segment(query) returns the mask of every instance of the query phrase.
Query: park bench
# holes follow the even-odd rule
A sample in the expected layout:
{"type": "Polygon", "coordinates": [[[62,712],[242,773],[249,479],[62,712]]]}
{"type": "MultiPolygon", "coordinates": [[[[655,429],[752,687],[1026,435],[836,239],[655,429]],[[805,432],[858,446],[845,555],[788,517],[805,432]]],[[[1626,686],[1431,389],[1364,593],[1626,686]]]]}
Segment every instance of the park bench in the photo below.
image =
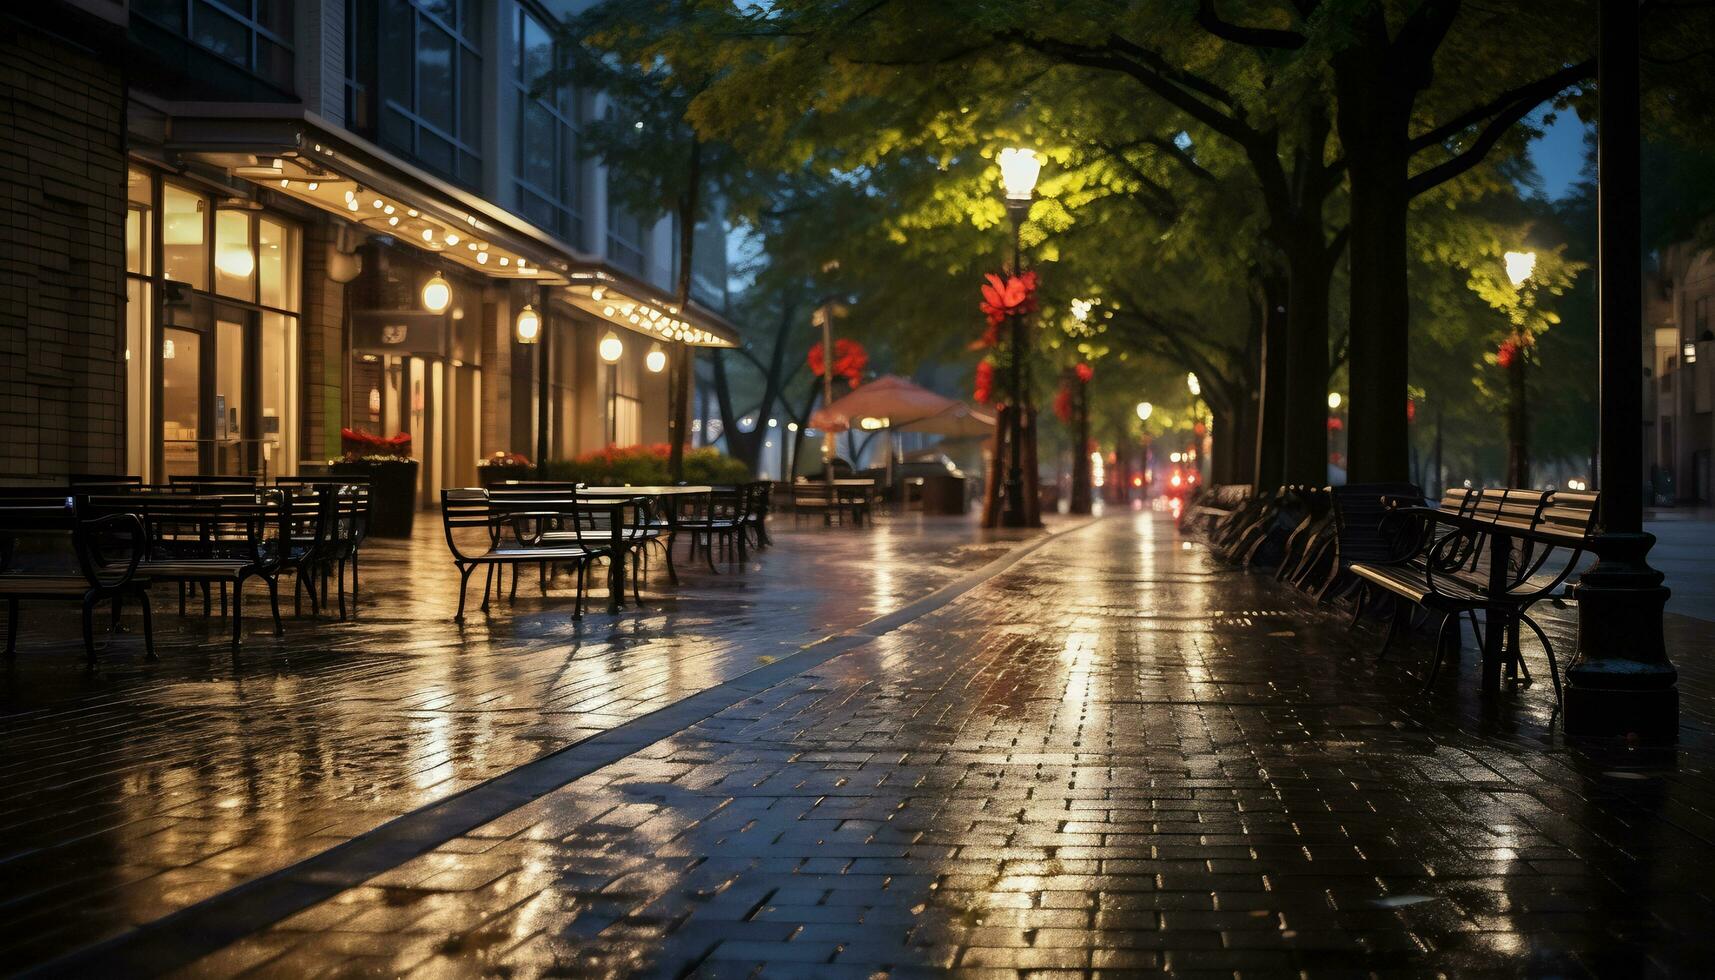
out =
{"type": "Polygon", "coordinates": [[[1251,486],[1243,484],[1220,484],[1206,486],[1189,501],[1181,521],[1181,526],[1203,533],[1211,533],[1217,525],[1234,517],[1250,501],[1254,499],[1251,486]]]}
{"type": "Polygon", "coordinates": [[[1426,689],[1433,684],[1446,652],[1450,632],[1461,615],[1485,614],[1479,640],[1484,653],[1483,690],[1498,690],[1503,663],[1512,677],[1523,666],[1519,651],[1520,625],[1528,627],[1542,643],[1558,701],[1561,687],[1552,645],[1528,611],[1536,602],[1556,596],[1563,582],[1576,568],[1594,533],[1598,495],[1584,491],[1482,490],[1447,508],[1396,507],[1393,513],[1410,521],[1410,550],[1389,560],[1354,563],[1350,571],[1361,580],[1354,618],[1361,613],[1364,597],[1372,591],[1393,598],[1396,607],[1383,648],[1384,653],[1415,607],[1441,615],[1426,689]]]}
{"type": "MultiPolygon", "coordinates": [[[[1357,581],[1350,570],[1357,563],[1388,563],[1405,560],[1419,549],[1410,538],[1415,531],[1388,518],[1399,508],[1424,504],[1421,489],[1410,483],[1366,483],[1329,488],[1334,530],[1331,560],[1326,577],[1314,595],[1319,603],[1356,587],[1357,581]]],[[[1462,503],[1467,490],[1450,491],[1443,499],[1443,506],[1456,499],[1462,503]]]]}
{"type": "Polygon", "coordinates": [[[82,634],[88,665],[95,664],[94,613],[101,601],[112,602],[112,621],[117,626],[124,601],[130,597],[140,604],[143,614],[145,654],[154,660],[151,610],[147,593],[149,579],[138,571],[144,553],[145,533],[139,520],[131,515],[116,514],[90,518],[70,498],[59,492],[57,496],[9,495],[0,500],[0,596],[5,597],[7,609],[6,657],[14,657],[23,601],[78,601],[82,606],[82,634]]]}

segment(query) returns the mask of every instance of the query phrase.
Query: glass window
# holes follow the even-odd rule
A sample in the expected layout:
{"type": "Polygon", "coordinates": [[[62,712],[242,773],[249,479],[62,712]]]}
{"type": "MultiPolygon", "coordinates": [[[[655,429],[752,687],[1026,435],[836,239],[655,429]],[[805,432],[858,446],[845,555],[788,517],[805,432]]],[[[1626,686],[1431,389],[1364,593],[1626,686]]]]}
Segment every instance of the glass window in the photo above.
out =
{"type": "Polygon", "coordinates": [[[294,468],[297,458],[295,387],[287,380],[296,377],[296,340],[297,318],[275,313],[264,313],[261,320],[260,423],[258,434],[269,474],[280,474],[294,468]]]}
{"type": "Polygon", "coordinates": [[[170,183],[164,185],[162,198],[163,218],[163,273],[166,278],[185,283],[197,289],[208,288],[207,231],[208,202],[204,197],[170,183]]]}
{"type": "Polygon", "coordinates": [[[151,237],[152,181],[148,173],[131,169],[128,173],[127,192],[128,206],[126,224],[126,268],[128,272],[145,275],[149,273],[152,256],[151,237]]]}
{"type": "Polygon", "coordinates": [[[514,67],[514,92],[519,106],[515,178],[515,208],[533,222],[573,243],[582,244],[583,229],[579,206],[580,162],[577,157],[578,125],[576,92],[568,85],[558,84],[539,94],[536,87],[549,84],[552,76],[564,63],[564,53],[549,26],[520,7],[516,19],[516,47],[514,67]]]}
{"type": "Polygon", "coordinates": [[[457,106],[454,89],[454,44],[451,36],[425,17],[421,20],[418,38],[417,61],[419,88],[417,102],[421,118],[447,133],[454,133],[456,122],[454,114],[457,106]]]}
{"type": "Polygon", "coordinates": [[[248,301],[255,301],[255,288],[256,255],[251,234],[251,211],[236,209],[223,209],[216,212],[215,289],[218,294],[248,301]]]}
{"type": "Polygon", "coordinates": [[[293,79],[292,32],[292,0],[135,0],[131,7],[134,13],[284,90],[291,91],[293,79]]]}
{"type": "Polygon", "coordinates": [[[262,305],[294,311],[298,310],[297,253],[297,236],[295,228],[264,218],[259,223],[259,242],[258,259],[260,296],[259,301],[262,305]]]}
{"type": "Polygon", "coordinates": [[[379,139],[386,145],[469,187],[481,182],[477,148],[480,138],[482,85],[477,12],[478,5],[459,0],[354,0],[358,26],[371,9],[377,22],[375,51],[348,51],[348,62],[357,66],[359,73],[349,80],[351,101],[360,107],[369,98],[360,77],[363,64],[375,62],[379,139]]]}

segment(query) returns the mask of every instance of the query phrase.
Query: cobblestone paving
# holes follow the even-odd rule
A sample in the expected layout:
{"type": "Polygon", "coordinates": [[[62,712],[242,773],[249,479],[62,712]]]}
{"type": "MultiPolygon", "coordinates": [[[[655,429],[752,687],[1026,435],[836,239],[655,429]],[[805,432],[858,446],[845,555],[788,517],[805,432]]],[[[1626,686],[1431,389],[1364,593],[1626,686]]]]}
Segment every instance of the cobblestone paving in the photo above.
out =
{"type": "Polygon", "coordinates": [[[1420,973],[1585,975],[1702,974],[1715,958],[1715,888],[1706,869],[1715,854],[1706,623],[1671,619],[1686,716],[1678,752],[1568,750],[1555,736],[1547,680],[1485,705],[1476,695],[1476,653],[1421,695],[1422,637],[1377,665],[1375,631],[1354,633],[1258,576],[1212,568],[1156,518],[1107,519],[1058,539],[962,598],[192,965],[186,975],[308,976],[322,974],[496,975],[905,976],[956,968],[972,976],[1076,976],[1162,969],[1189,975],[1420,973]]]}
{"type": "Polygon", "coordinates": [[[83,673],[75,605],[27,608],[18,660],[0,679],[0,961],[18,968],[171,912],[340,843],[398,816],[742,673],[828,633],[888,613],[1009,550],[1005,535],[984,535],[967,522],[899,517],[864,530],[777,527],[778,546],[715,575],[681,560],[682,587],[669,588],[659,566],[642,608],[572,623],[567,576],[545,601],[527,575],[515,604],[499,603],[487,619],[475,613],[461,632],[450,621],[457,580],[431,514],[413,540],[366,545],[363,606],[356,622],[286,618],[284,638],[273,637],[264,601],[247,601],[245,647],[235,660],[226,649],[224,620],[180,616],[163,588],[155,601],[160,663],[142,662],[140,634],[123,635],[104,652],[98,676],[83,673]]]}

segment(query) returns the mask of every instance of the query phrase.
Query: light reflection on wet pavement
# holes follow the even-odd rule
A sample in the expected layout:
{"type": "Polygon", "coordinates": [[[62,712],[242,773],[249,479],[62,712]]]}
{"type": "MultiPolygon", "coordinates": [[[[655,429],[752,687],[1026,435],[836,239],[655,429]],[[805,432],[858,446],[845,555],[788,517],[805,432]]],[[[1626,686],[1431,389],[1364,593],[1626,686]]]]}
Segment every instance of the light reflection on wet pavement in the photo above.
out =
{"type": "Polygon", "coordinates": [[[245,647],[235,663],[225,647],[223,621],[179,616],[166,588],[155,590],[159,664],[143,664],[138,635],[123,635],[104,652],[99,675],[90,679],[81,668],[75,611],[49,605],[28,611],[16,664],[4,675],[0,739],[0,880],[6,911],[0,946],[7,967],[17,968],[153,919],[371,830],[383,822],[796,651],[822,635],[884,615],[1005,553],[1024,532],[982,533],[967,521],[900,517],[863,529],[776,526],[777,546],[717,575],[681,560],[682,587],[668,588],[658,562],[642,608],[572,623],[569,578],[563,575],[546,601],[526,574],[515,604],[497,603],[490,618],[472,614],[462,632],[450,622],[457,582],[434,516],[426,513],[410,542],[371,541],[364,550],[362,609],[356,622],[286,618],[283,639],[270,634],[265,602],[247,602],[245,647]]]}
{"type": "Polygon", "coordinates": [[[1553,733],[1547,681],[1485,705],[1476,695],[1476,655],[1470,650],[1429,696],[1418,692],[1427,643],[1419,636],[1378,666],[1376,630],[1355,633],[1264,578],[1211,567],[1157,518],[1123,516],[1068,533],[946,607],[827,661],[196,963],[186,973],[309,976],[318,973],[569,975],[905,975],[954,967],[978,971],[1166,969],[1193,974],[1384,971],[1626,975],[1697,971],[1711,953],[1712,754],[1706,624],[1670,619],[1686,714],[1677,754],[1568,750],[1553,733]]]}

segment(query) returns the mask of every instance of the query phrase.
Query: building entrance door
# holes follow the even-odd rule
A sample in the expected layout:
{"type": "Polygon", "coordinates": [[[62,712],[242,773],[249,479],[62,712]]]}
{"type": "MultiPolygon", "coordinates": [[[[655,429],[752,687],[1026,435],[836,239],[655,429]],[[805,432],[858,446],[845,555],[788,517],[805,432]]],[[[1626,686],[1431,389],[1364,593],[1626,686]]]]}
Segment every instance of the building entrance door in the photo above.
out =
{"type": "Polygon", "coordinates": [[[256,312],[199,298],[169,311],[170,322],[162,328],[159,353],[161,388],[158,473],[167,478],[200,474],[274,476],[266,443],[279,440],[278,421],[264,434],[262,403],[263,389],[279,387],[262,384],[264,344],[256,312]]]}

